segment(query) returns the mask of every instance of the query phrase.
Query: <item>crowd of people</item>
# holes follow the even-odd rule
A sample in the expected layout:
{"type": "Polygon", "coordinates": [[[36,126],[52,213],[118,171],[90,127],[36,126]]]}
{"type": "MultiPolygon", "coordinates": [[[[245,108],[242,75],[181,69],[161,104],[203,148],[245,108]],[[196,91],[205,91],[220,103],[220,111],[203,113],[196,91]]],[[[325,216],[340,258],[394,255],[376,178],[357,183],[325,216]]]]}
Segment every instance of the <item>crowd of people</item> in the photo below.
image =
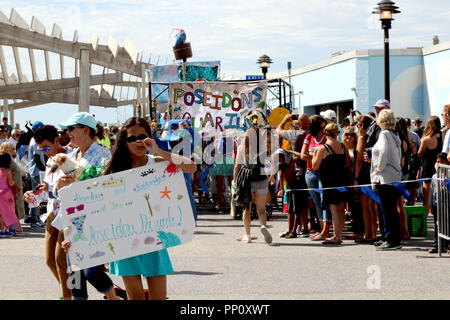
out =
{"type": "MultiPolygon", "coordinates": [[[[226,190],[232,194],[231,206],[242,206],[244,230],[242,242],[251,244],[252,238],[250,229],[253,207],[259,219],[261,233],[266,243],[272,243],[273,238],[267,226],[267,206],[279,197],[283,199],[283,210],[287,215],[287,229],[277,235],[287,239],[302,237],[328,245],[340,245],[344,239],[344,225],[347,220],[351,221],[352,232],[347,238],[358,243],[375,245],[378,250],[397,250],[401,248],[401,241],[409,239],[405,205],[415,205],[419,199],[436,218],[436,169],[438,164],[449,164],[450,132],[450,105],[444,106],[442,116],[445,123],[441,124],[439,116],[431,116],[424,127],[420,118],[413,119],[413,127],[410,119],[395,117],[388,100],[381,99],[373,106],[375,111],[364,114],[354,111],[339,125],[334,110],[323,111],[320,115],[288,114],[277,127],[270,126],[263,112],[256,110],[246,116],[246,131],[238,136],[201,136],[187,119],[176,119],[165,122],[166,131],[158,123],[135,117],[130,118],[123,125],[106,128],[89,113],[76,113],[57,127],[37,121],[28,123],[24,132],[17,123],[13,128],[4,117],[0,130],[0,237],[7,238],[22,232],[21,219],[32,228],[45,230],[45,249],[46,263],[60,285],[63,299],[87,299],[87,281],[109,299],[118,299],[117,291],[103,265],[72,272],[67,255],[72,243],[64,240],[64,228],[61,224],[59,190],[75,182],[73,175],[54,176],[49,161],[57,154],[65,154],[84,168],[91,166],[103,166],[102,174],[109,174],[165,160],[177,164],[183,172],[195,220],[197,216],[196,207],[206,199],[215,200],[216,209],[223,210],[227,207],[226,190]],[[81,286],[71,286],[72,279],[81,279],[81,286]],[[399,182],[404,188],[398,188],[399,182]]],[[[167,294],[166,276],[174,271],[167,250],[163,250],[115,262],[109,263],[109,273],[123,277],[128,299],[144,299],[146,295],[140,277],[146,278],[152,299],[165,299],[167,294]]],[[[437,253],[437,237],[429,253],[437,253]]],[[[443,250],[447,251],[449,246],[444,242],[443,250]]]]}
{"type": "MultiPolygon", "coordinates": [[[[346,237],[358,243],[374,244],[378,250],[397,250],[401,248],[401,240],[410,240],[405,205],[415,205],[420,194],[427,211],[436,217],[436,193],[431,192],[432,181],[436,180],[437,165],[449,163],[450,105],[444,107],[442,115],[445,123],[441,124],[439,117],[431,116],[423,128],[421,118],[414,119],[414,129],[411,129],[411,119],[395,117],[388,100],[381,99],[373,106],[375,113],[361,114],[353,111],[338,126],[335,112],[331,109],[309,117],[305,114],[298,115],[288,114],[275,130],[277,137],[282,140],[283,147],[268,155],[274,167],[271,173],[261,174],[269,179],[269,185],[274,184],[285,193],[285,211],[288,215],[288,229],[278,235],[284,238],[310,237],[312,241],[320,241],[324,244],[341,244],[343,239],[343,229],[346,220],[351,220],[352,233],[346,237]]],[[[242,241],[252,242],[248,225],[248,201],[241,201],[247,207],[244,211],[245,234],[242,241]]],[[[260,215],[261,230],[267,242],[271,243],[271,236],[266,233],[264,211],[257,210],[260,215]]],[[[239,171],[241,164],[237,160],[233,179],[241,188],[245,188],[239,171]]],[[[254,203],[258,203],[257,197],[259,193],[254,184],[261,178],[250,178],[254,203]]],[[[251,125],[246,131],[271,131],[271,127],[264,123],[261,127],[251,125]]],[[[430,253],[437,253],[437,242],[436,238],[430,253]]],[[[448,247],[444,240],[443,250],[447,253],[448,247]]],[[[246,150],[247,143],[240,145],[240,149],[246,150]]]]}

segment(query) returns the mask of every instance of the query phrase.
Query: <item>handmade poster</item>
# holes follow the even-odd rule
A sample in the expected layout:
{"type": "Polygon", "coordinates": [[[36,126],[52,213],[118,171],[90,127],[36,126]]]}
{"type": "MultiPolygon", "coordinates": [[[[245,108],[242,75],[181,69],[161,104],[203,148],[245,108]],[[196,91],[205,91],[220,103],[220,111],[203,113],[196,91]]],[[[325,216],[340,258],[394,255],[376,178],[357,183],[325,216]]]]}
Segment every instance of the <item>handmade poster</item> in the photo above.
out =
{"type": "Polygon", "coordinates": [[[195,224],[192,210],[183,174],[176,166],[166,161],[75,183],[60,190],[62,216],[65,238],[72,242],[69,255],[71,265],[82,269],[147,253],[183,244],[192,240],[195,224]]]}
{"type": "Polygon", "coordinates": [[[235,129],[246,130],[245,118],[250,112],[258,108],[265,112],[266,106],[267,85],[265,82],[253,83],[233,83],[211,82],[184,82],[182,83],[173,83],[169,84],[169,103],[172,107],[172,118],[177,119],[188,119],[198,131],[214,129],[217,132],[222,132],[227,129],[235,129]]]}

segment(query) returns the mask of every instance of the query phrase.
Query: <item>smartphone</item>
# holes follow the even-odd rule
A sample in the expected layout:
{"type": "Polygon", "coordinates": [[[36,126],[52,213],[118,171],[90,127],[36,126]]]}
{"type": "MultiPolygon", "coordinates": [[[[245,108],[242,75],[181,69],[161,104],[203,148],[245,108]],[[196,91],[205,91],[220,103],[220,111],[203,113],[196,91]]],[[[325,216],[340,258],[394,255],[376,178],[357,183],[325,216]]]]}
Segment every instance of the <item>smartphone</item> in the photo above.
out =
{"type": "Polygon", "coordinates": [[[298,120],[299,116],[299,114],[292,114],[292,120],[298,120]]]}
{"type": "Polygon", "coordinates": [[[369,159],[373,158],[372,157],[372,148],[366,148],[366,150],[365,150],[369,159]]]}

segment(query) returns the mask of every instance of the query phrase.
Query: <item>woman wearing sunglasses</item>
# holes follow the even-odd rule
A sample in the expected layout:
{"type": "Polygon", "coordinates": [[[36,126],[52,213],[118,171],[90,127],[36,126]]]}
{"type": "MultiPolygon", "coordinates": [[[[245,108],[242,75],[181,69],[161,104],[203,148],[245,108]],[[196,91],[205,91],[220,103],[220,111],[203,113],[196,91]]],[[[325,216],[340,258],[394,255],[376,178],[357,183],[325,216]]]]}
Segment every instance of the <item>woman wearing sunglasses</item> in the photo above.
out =
{"type": "MultiPolygon", "coordinates": [[[[97,122],[91,114],[86,112],[80,112],[72,115],[67,121],[60,123],[60,128],[68,130],[69,136],[73,145],[78,146],[67,156],[72,160],[76,161],[81,167],[96,166],[103,166],[110,160],[111,155],[108,149],[98,144],[95,140],[98,135],[97,126],[97,122]]],[[[70,279],[75,282],[71,291],[73,300],[85,300],[88,298],[87,287],[87,281],[97,289],[101,293],[105,294],[108,299],[115,300],[117,299],[112,280],[106,273],[103,265],[97,266],[74,272],[70,272],[70,279]]],[[[76,179],[70,174],[62,176],[57,182],[55,189],[56,194],[60,189],[73,183],[76,179]]],[[[59,214],[54,220],[52,225],[61,231],[64,227],[61,222],[59,214]]],[[[70,247],[70,241],[63,241],[62,246],[67,253],[70,247]]],[[[69,260],[68,265],[70,266],[69,260]]]]}
{"type": "MultiPolygon", "coordinates": [[[[312,161],[315,151],[322,145],[326,143],[325,128],[328,122],[321,116],[315,115],[310,118],[311,123],[310,126],[310,133],[305,137],[301,153],[301,159],[307,162],[307,170],[305,175],[306,183],[309,189],[313,189],[322,188],[322,183],[320,177],[320,170],[315,170],[312,166],[312,161]]],[[[317,212],[317,216],[320,222],[321,231],[310,239],[313,241],[319,241],[324,240],[329,237],[329,231],[332,220],[331,212],[322,206],[322,195],[316,191],[310,190],[310,194],[317,212]]]]}
{"type": "MultiPolygon", "coordinates": [[[[189,159],[177,154],[167,152],[160,149],[152,138],[152,133],[148,122],[142,118],[132,117],[126,121],[119,133],[117,139],[117,146],[113,152],[111,160],[105,170],[105,174],[109,174],[155,163],[163,161],[168,161],[175,164],[185,173],[195,173],[197,166],[189,159]],[[146,154],[149,151],[151,155],[146,154]]],[[[122,276],[127,292],[128,299],[133,300],[145,300],[145,295],[142,283],[141,276],[145,276],[148,286],[151,300],[165,300],[167,295],[166,275],[174,272],[166,249],[162,250],[153,252],[113,262],[110,263],[110,273],[118,276],[122,276]]]]}

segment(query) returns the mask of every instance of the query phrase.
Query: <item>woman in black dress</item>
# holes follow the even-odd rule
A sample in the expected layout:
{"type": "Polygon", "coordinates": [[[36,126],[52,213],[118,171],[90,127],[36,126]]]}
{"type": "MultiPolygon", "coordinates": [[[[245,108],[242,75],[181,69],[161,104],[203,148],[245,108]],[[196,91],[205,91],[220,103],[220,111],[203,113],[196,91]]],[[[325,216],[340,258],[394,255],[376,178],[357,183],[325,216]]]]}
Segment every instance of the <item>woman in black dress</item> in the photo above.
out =
{"type": "MultiPolygon", "coordinates": [[[[437,160],[437,156],[442,150],[442,144],[443,146],[441,131],[441,125],[439,117],[433,115],[428,121],[423,134],[421,141],[421,145],[418,152],[418,155],[421,159],[422,163],[422,167],[421,172],[419,170],[418,179],[420,173],[420,178],[431,178],[436,172],[435,168],[435,164],[437,160]]],[[[423,182],[423,186],[424,198],[423,205],[428,207],[428,212],[431,212],[430,200],[430,196],[431,180],[423,182]]]]}

